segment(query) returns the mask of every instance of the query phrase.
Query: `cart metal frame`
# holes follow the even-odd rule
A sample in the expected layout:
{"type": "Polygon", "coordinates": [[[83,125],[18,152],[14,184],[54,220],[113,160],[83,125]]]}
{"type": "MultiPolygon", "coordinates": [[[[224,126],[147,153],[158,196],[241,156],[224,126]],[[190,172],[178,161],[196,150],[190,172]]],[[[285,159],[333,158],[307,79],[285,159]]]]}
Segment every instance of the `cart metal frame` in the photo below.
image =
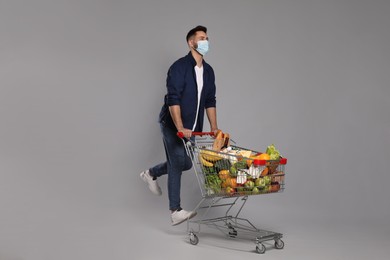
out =
{"type": "MultiPolygon", "coordinates": [[[[201,210],[203,214],[198,214],[195,219],[187,220],[187,229],[189,241],[192,245],[197,245],[199,241],[198,235],[201,231],[201,226],[203,225],[210,228],[214,228],[218,230],[228,237],[233,238],[248,238],[255,243],[255,248],[257,253],[261,254],[265,253],[266,247],[262,242],[274,240],[274,247],[277,249],[284,249],[284,243],[282,239],[283,234],[276,232],[259,229],[247,219],[239,216],[241,212],[251,194],[233,193],[235,194],[215,193],[210,193],[205,186],[205,174],[202,164],[199,160],[200,151],[205,150],[211,150],[212,145],[214,140],[213,133],[193,133],[193,137],[189,140],[181,136],[187,153],[191,159],[201,192],[202,198],[193,211],[201,210]],[[224,215],[220,217],[208,217],[210,210],[219,207],[227,207],[226,211],[224,215]],[[233,211],[234,207],[236,211],[234,215],[233,211]]],[[[284,177],[278,192],[284,191],[284,177]]],[[[287,161],[284,157],[284,162],[281,166],[284,174],[284,167],[287,161]]],[[[240,147],[233,145],[237,149],[246,149],[240,147]]],[[[261,194],[270,194],[274,192],[264,192],[261,194]]],[[[217,152],[222,155],[233,156],[217,152]]]]}

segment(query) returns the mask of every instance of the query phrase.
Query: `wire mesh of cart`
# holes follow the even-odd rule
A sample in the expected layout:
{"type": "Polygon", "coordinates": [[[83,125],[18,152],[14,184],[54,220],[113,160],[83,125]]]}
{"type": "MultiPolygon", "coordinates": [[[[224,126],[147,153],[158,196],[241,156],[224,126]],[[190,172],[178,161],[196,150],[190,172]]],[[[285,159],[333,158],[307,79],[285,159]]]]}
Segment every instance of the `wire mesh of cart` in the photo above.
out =
{"type": "Polygon", "coordinates": [[[279,193],[284,190],[285,180],[285,169],[287,162],[287,158],[281,157],[274,160],[263,160],[260,152],[237,146],[234,144],[227,147],[218,152],[213,150],[214,136],[213,132],[194,132],[191,139],[183,138],[182,132],[177,135],[182,138],[187,153],[191,159],[202,197],[201,201],[196,206],[194,211],[202,210],[202,213],[197,215],[198,217],[187,221],[187,230],[190,243],[197,246],[199,240],[198,235],[201,230],[201,225],[205,226],[215,228],[230,238],[243,238],[252,240],[255,244],[256,252],[261,254],[265,253],[266,249],[264,242],[273,240],[275,249],[284,249],[284,243],[281,238],[284,236],[281,233],[259,229],[252,224],[249,220],[239,216],[249,197],[249,196],[266,194],[279,193]],[[209,217],[210,209],[218,207],[228,208],[222,217],[209,217]]]}

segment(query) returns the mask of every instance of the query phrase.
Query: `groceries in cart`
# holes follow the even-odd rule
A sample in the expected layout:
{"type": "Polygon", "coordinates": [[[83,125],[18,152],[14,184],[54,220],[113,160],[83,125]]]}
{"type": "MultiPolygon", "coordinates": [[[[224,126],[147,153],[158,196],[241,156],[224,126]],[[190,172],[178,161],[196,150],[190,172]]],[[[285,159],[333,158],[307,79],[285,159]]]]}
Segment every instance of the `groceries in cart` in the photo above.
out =
{"type": "Polygon", "coordinates": [[[267,250],[263,242],[274,240],[275,249],[284,249],[284,243],[281,239],[284,234],[257,228],[247,219],[239,216],[250,195],[276,193],[284,191],[285,175],[285,167],[288,160],[282,156],[274,144],[269,145],[264,152],[257,151],[236,146],[235,142],[231,140],[229,134],[221,132],[192,132],[194,138],[189,141],[184,139],[182,132],[177,135],[182,138],[187,153],[191,159],[201,192],[202,198],[194,210],[205,209],[199,219],[187,221],[187,230],[191,244],[196,245],[199,241],[197,234],[201,230],[200,226],[214,227],[229,237],[236,239],[240,237],[245,238],[249,237],[256,245],[256,252],[262,254],[267,250]],[[210,209],[216,207],[227,207],[226,213],[219,217],[209,217],[208,213],[210,209]],[[195,224],[197,229],[192,228],[189,224],[195,224]],[[232,210],[234,206],[236,210],[232,210]]]}
{"type": "Polygon", "coordinates": [[[204,176],[205,187],[205,191],[208,196],[218,196],[222,195],[235,196],[241,196],[270,193],[283,191],[285,174],[284,167],[287,163],[287,159],[282,157],[274,144],[269,145],[264,152],[259,152],[238,147],[230,144],[230,136],[226,133],[218,132],[215,136],[212,146],[198,146],[199,150],[199,159],[200,169],[204,176]]]}

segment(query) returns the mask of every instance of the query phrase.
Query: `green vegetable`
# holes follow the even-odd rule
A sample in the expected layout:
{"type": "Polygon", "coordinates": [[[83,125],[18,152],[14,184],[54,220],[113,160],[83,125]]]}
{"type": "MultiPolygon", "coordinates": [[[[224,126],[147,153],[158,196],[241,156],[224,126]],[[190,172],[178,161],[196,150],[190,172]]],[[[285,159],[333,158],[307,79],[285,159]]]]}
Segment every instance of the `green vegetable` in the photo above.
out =
{"type": "Polygon", "coordinates": [[[220,159],[222,160],[218,160],[215,164],[214,167],[217,168],[218,173],[221,170],[229,170],[231,166],[230,160],[226,159],[220,159]]]}
{"type": "Polygon", "coordinates": [[[222,181],[219,177],[218,175],[214,174],[206,174],[205,177],[206,185],[205,185],[206,187],[211,189],[212,190],[216,193],[220,193],[221,191],[221,187],[222,181]]]}
{"type": "Polygon", "coordinates": [[[216,174],[217,172],[218,171],[214,168],[216,167],[209,167],[203,166],[203,172],[207,174],[216,174]]]}
{"type": "Polygon", "coordinates": [[[234,165],[232,167],[231,165],[229,172],[230,170],[230,174],[232,177],[236,177],[237,175],[237,170],[234,165]]]}
{"type": "Polygon", "coordinates": [[[263,177],[264,179],[264,183],[266,186],[271,184],[271,176],[268,175],[263,177]]]}
{"type": "Polygon", "coordinates": [[[234,165],[234,166],[237,170],[240,169],[245,169],[247,168],[247,164],[245,160],[243,160],[236,162],[234,165]]]}
{"type": "Polygon", "coordinates": [[[276,160],[280,158],[280,152],[275,148],[274,144],[272,144],[267,147],[266,152],[269,156],[270,154],[270,159],[272,160],[276,160]]]}

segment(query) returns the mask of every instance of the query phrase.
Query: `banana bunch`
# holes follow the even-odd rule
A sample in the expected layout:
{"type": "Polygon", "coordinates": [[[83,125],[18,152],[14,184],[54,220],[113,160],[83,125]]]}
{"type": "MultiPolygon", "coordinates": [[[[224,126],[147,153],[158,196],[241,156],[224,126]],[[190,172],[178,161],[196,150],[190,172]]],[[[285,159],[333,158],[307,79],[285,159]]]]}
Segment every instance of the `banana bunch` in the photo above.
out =
{"type": "Polygon", "coordinates": [[[212,167],[216,161],[223,159],[224,158],[217,153],[212,151],[206,150],[201,150],[199,155],[199,159],[202,164],[207,167],[212,167]]]}
{"type": "Polygon", "coordinates": [[[201,149],[200,154],[205,160],[212,162],[215,162],[222,159],[223,157],[216,152],[208,150],[202,150],[201,149]]]}
{"type": "Polygon", "coordinates": [[[199,160],[203,166],[208,167],[212,167],[214,164],[213,163],[208,161],[205,159],[200,155],[199,156],[199,160]]]}

